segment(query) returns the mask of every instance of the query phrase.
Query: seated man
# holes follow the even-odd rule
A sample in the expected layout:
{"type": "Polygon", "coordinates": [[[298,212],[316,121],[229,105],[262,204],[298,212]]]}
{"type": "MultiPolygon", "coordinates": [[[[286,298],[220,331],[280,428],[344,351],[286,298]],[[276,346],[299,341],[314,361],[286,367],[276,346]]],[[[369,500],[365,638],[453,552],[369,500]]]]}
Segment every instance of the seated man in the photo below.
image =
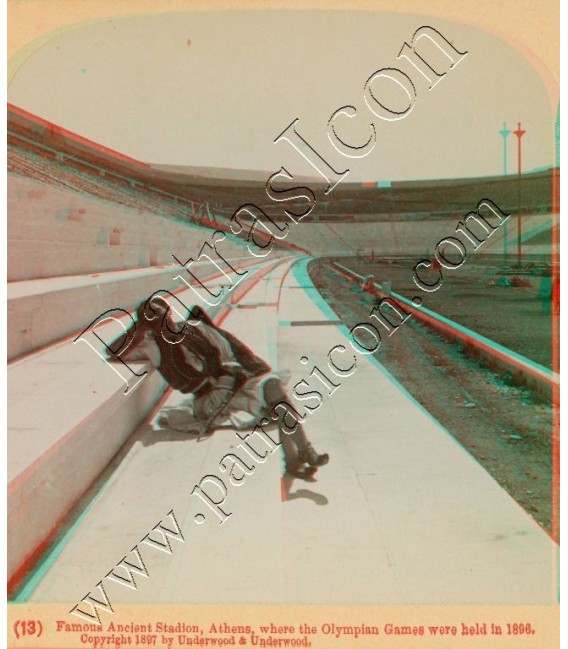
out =
{"type": "MultiPolygon", "coordinates": [[[[308,440],[302,424],[296,418],[293,425],[286,423],[287,411],[281,404],[289,404],[280,376],[232,334],[217,327],[203,310],[197,307],[192,310],[192,317],[199,324],[177,323],[169,314],[170,309],[163,298],[154,296],[138,306],[135,333],[128,332],[131,342],[122,354],[118,348],[115,355],[124,361],[145,360],[158,370],[171,387],[191,396],[182,406],[164,414],[160,420],[173,428],[187,432],[210,433],[222,420],[230,419],[233,425],[239,427],[238,413],[248,413],[250,422],[261,422],[263,416],[278,422],[281,442],[288,473],[297,473],[327,464],[330,457],[326,454],[318,454],[308,440]],[[277,413],[279,409],[285,411],[281,418],[277,413]]],[[[110,348],[115,349],[116,341],[110,348]]]]}

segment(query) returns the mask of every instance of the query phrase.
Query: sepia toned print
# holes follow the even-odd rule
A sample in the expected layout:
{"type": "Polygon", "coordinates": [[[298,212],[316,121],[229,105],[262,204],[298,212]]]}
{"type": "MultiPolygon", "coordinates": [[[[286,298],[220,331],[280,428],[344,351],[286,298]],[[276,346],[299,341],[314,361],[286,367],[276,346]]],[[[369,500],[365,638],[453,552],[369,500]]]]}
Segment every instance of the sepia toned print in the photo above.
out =
{"type": "Polygon", "coordinates": [[[205,8],[187,2],[157,8],[79,3],[72,8],[50,0],[36,10],[55,9],[42,27],[13,2],[8,102],[8,629],[10,647],[276,646],[339,647],[556,646],[558,642],[559,202],[559,111],[554,49],[527,46],[519,18],[508,33],[494,29],[487,17],[457,19],[455,9],[386,7],[205,8]]]}

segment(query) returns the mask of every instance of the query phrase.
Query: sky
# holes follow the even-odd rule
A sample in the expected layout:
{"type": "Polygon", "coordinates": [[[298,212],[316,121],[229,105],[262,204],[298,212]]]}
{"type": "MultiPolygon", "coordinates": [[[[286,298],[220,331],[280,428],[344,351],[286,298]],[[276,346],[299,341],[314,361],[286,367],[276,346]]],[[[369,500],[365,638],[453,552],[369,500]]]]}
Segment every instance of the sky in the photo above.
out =
{"type": "MultiPolygon", "coordinates": [[[[385,181],[494,175],[503,173],[503,141],[498,132],[505,122],[513,131],[519,121],[527,132],[522,140],[523,171],[546,166],[553,162],[553,115],[544,85],[525,57],[501,39],[470,26],[417,16],[376,12],[266,11],[158,13],[89,23],[59,35],[34,52],[16,73],[8,88],[8,101],[26,110],[117,151],[148,163],[261,170],[271,173],[283,166],[293,175],[314,175],[314,170],[289,143],[273,141],[295,119],[297,132],[338,172],[349,171],[346,181],[385,181]],[[409,63],[396,58],[402,47],[423,24],[433,26],[466,55],[432,90],[409,63]],[[364,102],[365,81],[382,68],[399,68],[411,78],[417,91],[413,109],[398,121],[387,121],[373,115],[364,102]],[[330,116],[346,104],[356,107],[357,119],[337,119],[337,131],[346,141],[365,142],[375,125],[376,146],[365,158],[347,158],[334,149],[326,135],[330,116]]],[[[372,83],[372,92],[391,108],[403,107],[405,97],[400,88],[383,78],[372,83]]],[[[507,141],[508,173],[517,173],[517,140],[512,134],[507,141]]]]}

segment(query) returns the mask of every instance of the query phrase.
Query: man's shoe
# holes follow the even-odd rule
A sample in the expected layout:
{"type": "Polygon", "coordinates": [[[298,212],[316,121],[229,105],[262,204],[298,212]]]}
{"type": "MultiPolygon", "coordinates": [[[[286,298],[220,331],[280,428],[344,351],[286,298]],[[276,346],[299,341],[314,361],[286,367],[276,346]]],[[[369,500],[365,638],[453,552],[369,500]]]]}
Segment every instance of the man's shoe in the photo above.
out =
{"type": "Polygon", "coordinates": [[[294,464],[290,464],[286,463],[286,473],[293,476],[304,479],[312,479],[318,468],[314,466],[305,466],[304,462],[299,462],[294,464]]]}
{"type": "Polygon", "coordinates": [[[312,448],[308,448],[299,452],[299,461],[302,463],[306,463],[313,467],[318,467],[326,465],[329,461],[329,454],[319,454],[312,448]]]}

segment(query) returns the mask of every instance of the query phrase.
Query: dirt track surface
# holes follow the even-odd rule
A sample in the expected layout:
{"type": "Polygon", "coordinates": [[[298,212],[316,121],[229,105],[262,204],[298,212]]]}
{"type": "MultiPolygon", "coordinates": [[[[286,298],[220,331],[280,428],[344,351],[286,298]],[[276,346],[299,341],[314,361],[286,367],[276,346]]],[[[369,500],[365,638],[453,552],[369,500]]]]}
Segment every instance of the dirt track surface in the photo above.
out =
{"type": "MultiPolygon", "coordinates": [[[[506,376],[488,369],[465,353],[459,344],[451,343],[411,318],[389,338],[384,340],[376,357],[385,367],[482,465],[505,490],[544,528],[551,534],[553,516],[552,502],[552,405],[525,388],[511,385],[506,376]]],[[[309,268],[311,278],[323,297],[348,328],[367,320],[374,304],[374,298],[332,270],[322,261],[313,261],[309,268]]],[[[417,294],[416,288],[408,292],[412,280],[409,272],[410,284],[396,281],[402,277],[403,269],[388,268],[394,291],[411,298],[417,294]]],[[[472,304],[473,290],[465,301],[459,282],[453,289],[449,281],[442,289],[445,295],[452,294],[447,303],[472,304]]],[[[475,312],[462,320],[462,324],[479,331],[475,324],[482,319],[481,313],[475,312]]],[[[486,295],[478,293],[477,301],[483,301],[486,314],[496,310],[486,295]]],[[[369,274],[369,270],[346,261],[345,265],[363,274],[369,274]]],[[[503,330],[508,327],[500,316],[492,327],[503,330]]],[[[424,305],[436,311],[433,301],[424,299],[424,305]]],[[[454,310],[447,308],[445,315],[456,320],[454,310]]],[[[480,332],[487,336],[490,326],[480,332]]],[[[507,331],[502,340],[510,340],[507,331]]],[[[547,337],[541,332],[539,341],[547,337]]],[[[461,310],[469,312],[471,305],[461,310]]]]}
{"type": "MultiPolygon", "coordinates": [[[[419,260],[395,261],[391,263],[358,258],[348,258],[340,260],[342,264],[364,276],[373,274],[376,282],[391,280],[392,291],[410,299],[418,295],[423,299],[422,305],[546,367],[552,367],[552,316],[540,300],[538,294],[542,278],[538,276],[523,275],[533,287],[506,287],[495,284],[500,276],[498,267],[475,259],[467,259],[463,266],[454,270],[443,270],[443,280],[439,289],[431,294],[417,288],[412,279],[414,264],[419,260]]],[[[512,272],[506,276],[509,280],[514,276],[512,272]]]]}

